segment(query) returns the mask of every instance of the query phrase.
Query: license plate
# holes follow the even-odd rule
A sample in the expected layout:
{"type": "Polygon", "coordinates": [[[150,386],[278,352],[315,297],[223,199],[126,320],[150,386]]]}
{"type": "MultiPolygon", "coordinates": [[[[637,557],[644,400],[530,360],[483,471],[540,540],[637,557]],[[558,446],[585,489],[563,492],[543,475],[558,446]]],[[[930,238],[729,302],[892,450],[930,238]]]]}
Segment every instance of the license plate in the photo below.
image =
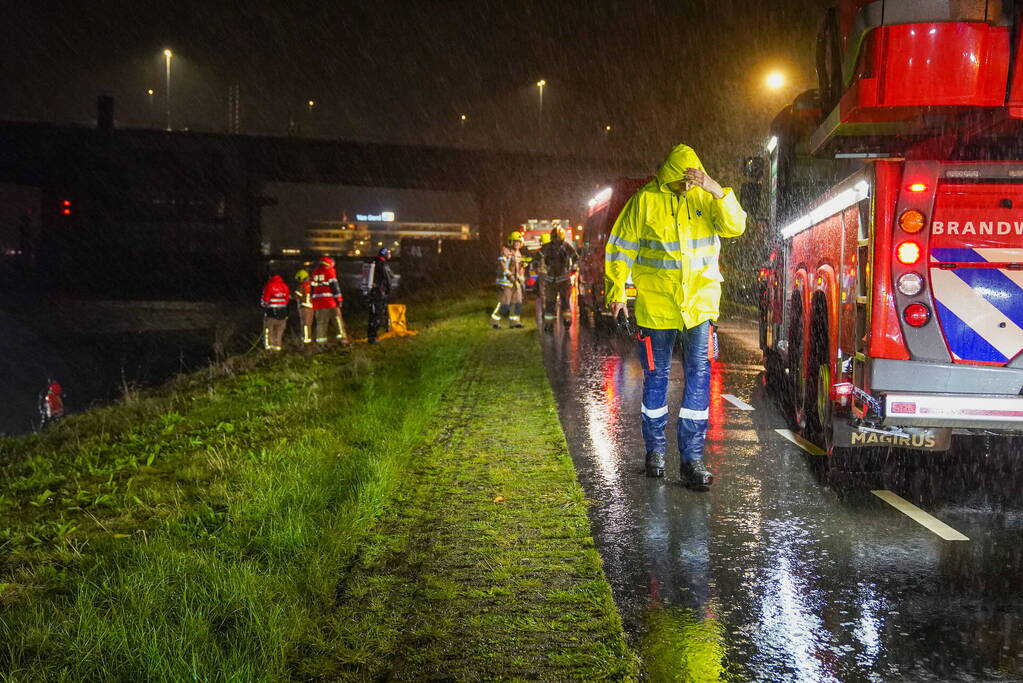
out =
{"type": "Polygon", "coordinates": [[[851,425],[838,419],[834,424],[833,434],[835,447],[892,447],[926,451],[945,451],[950,449],[952,430],[948,428],[905,427],[895,431],[869,429],[851,425]]]}

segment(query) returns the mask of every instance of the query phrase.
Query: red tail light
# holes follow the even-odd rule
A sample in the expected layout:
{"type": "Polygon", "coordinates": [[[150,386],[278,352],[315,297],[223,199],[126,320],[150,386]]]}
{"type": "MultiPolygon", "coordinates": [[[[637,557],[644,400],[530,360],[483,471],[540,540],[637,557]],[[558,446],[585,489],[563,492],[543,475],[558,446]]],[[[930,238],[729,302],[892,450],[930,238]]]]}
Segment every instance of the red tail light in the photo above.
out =
{"type": "Polygon", "coordinates": [[[906,307],[903,312],[903,318],[908,325],[915,327],[920,327],[926,324],[929,320],[931,316],[930,310],[922,304],[915,303],[906,307]]]}
{"type": "Polygon", "coordinates": [[[921,257],[921,248],[919,244],[913,241],[906,241],[899,244],[896,249],[896,256],[899,262],[906,265],[912,265],[917,263],[921,257]]]}
{"type": "Polygon", "coordinates": [[[927,190],[927,186],[923,183],[913,183],[906,188],[911,192],[922,192],[927,190]]]}

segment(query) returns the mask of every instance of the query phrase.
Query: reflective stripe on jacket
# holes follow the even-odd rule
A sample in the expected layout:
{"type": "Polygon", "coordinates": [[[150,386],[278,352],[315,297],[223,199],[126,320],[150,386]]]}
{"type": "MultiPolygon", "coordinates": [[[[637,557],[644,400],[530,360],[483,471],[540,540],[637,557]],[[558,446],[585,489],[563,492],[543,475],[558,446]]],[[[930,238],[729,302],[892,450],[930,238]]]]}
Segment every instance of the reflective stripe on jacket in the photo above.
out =
{"type": "Polygon", "coordinates": [[[506,246],[502,246],[498,261],[498,274],[496,282],[498,286],[505,287],[510,287],[523,284],[525,279],[524,269],[524,265],[520,251],[506,246]]]}
{"type": "Polygon", "coordinates": [[[318,265],[313,271],[310,278],[311,286],[311,297],[313,308],[319,310],[337,307],[341,303],[342,299],[335,269],[324,265],[318,265]]]}
{"type": "Polygon", "coordinates": [[[615,223],[605,249],[605,288],[607,304],[626,301],[625,287],[630,271],[636,290],[636,321],[639,326],[654,329],[690,329],[707,320],[718,318],[722,277],[719,266],[720,237],[737,237],[745,231],[746,214],[730,188],[723,188],[724,195],[720,200],[701,188],[693,187],[680,196],[668,188],[667,184],[683,178],[687,168],[704,168],[695,152],[687,145],[678,145],[671,151],[654,178],[629,199],[615,223]]]}
{"type": "Polygon", "coordinates": [[[298,305],[302,308],[312,308],[311,291],[311,286],[310,281],[306,280],[299,283],[293,291],[293,295],[298,305]]]}
{"type": "Polygon", "coordinates": [[[287,285],[279,275],[274,275],[266,284],[263,291],[261,302],[264,307],[275,308],[287,307],[290,296],[290,291],[287,285]]]}
{"type": "Polygon", "coordinates": [[[541,247],[540,252],[544,265],[544,275],[548,281],[561,282],[569,279],[571,274],[576,268],[576,263],[578,259],[578,252],[572,244],[563,240],[553,240],[541,247]]]}

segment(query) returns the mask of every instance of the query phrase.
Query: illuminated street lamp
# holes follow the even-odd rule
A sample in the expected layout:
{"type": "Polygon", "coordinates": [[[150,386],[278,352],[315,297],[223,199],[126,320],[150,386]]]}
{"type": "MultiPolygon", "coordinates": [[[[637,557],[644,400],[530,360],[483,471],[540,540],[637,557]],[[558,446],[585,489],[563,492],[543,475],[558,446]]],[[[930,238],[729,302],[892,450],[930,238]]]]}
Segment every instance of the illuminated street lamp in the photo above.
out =
{"type": "Polygon", "coordinates": [[[170,87],[171,67],[171,59],[173,55],[172,51],[170,49],[166,49],[162,52],[165,58],[166,68],[166,130],[171,131],[171,91],[170,87]]]}
{"type": "Polygon", "coordinates": [[[546,86],[546,82],[543,78],[536,83],[539,90],[539,103],[538,122],[541,129],[542,129],[543,96],[544,88],[546,86]]]}
{"type": "Polygon", "coordinates": [[[766,76],[765,83],[768,89],[774,91],[778,91],[786,85],[786,77],[781,71],[772,71],[766,76]]]}
{"type": "Polygon", "coordinates": [[[148,113],[148,117],[147,126],[152,126],[154,123],[154,99],[155,91],[150,87],[147,91],[148,113]]]}

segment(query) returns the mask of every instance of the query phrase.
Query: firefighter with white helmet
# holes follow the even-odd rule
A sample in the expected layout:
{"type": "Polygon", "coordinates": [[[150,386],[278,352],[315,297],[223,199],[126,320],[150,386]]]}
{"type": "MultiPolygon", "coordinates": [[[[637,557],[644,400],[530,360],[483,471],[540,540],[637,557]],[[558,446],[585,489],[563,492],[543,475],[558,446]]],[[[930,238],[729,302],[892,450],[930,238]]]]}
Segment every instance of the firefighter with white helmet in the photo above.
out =
{"type": "Polygon", "coordinates": [[[498,274],[496,282],[500,293],[499,301],[491,316],[493,329],[501,329],[501,319],[507,315],[512,328],[522,328],[521,313],[525,280],[525,265],[520,251],[523,244],[522,232],[514,231],[509,234],[506,244],[502,246],[498,259],[498,274]]]}

